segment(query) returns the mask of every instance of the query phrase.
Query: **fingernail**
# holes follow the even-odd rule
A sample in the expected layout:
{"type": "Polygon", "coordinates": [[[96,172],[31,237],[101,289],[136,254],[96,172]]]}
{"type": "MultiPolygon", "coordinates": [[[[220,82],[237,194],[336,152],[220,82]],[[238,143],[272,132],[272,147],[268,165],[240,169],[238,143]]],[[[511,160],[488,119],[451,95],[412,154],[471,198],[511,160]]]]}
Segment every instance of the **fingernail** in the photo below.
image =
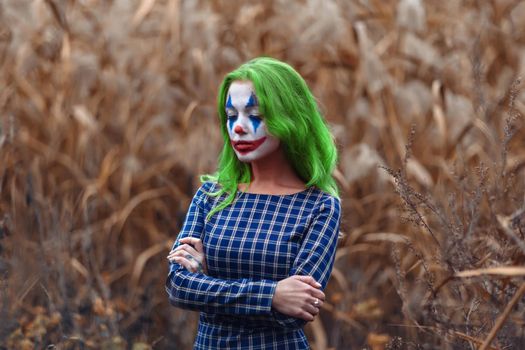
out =
{"type": "Polygon", "coordinates": [[[322,285],[318,282],[316,282],[316,284],[318,287],[322,287],[322,285]]]}

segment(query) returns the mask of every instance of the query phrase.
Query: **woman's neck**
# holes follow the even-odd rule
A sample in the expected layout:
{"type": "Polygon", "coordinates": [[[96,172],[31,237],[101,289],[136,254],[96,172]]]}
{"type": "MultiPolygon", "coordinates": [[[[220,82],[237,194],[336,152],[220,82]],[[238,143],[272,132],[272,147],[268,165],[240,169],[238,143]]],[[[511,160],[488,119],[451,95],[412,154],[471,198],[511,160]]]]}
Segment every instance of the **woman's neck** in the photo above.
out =
{"type": "Polygon", "coordinates": [[[305,189],[305,184],[295,172],[293,168],[287,159],[281,146],[276,151],[263,158],[252,161],[250,164],[252,175],[252,180],[248,189],[243,189],[249,192],[277,194],[292,193],[305,189]]]}

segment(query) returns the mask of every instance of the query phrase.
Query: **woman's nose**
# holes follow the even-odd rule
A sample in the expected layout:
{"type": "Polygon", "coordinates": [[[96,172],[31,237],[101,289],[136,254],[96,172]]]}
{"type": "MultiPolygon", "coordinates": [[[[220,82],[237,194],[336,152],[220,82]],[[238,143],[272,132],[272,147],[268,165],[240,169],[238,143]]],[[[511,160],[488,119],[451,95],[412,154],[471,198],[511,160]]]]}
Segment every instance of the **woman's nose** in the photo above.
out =
{"type": "Polygon", "coordinates": [[[244,134],[245,132],[245,131],[242,126],[238,125],[237,124],[234,128],[234,132],[238,134],[244,134]]]}

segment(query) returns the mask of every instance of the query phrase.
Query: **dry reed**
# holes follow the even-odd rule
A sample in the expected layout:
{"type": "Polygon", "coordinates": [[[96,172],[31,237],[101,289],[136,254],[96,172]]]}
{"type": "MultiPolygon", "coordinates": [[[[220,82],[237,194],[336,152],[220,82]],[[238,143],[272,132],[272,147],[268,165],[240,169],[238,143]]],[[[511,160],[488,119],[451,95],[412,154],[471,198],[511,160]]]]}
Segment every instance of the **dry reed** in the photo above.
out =
{"type": "Polygon", "coordinates": [[[518,1],[464,2],[299,0],[246,1],[122,0],[5,0],[0,3],[0,338],[2,348],[103,348],[108,349],[191,348],[197,315],[169,307],[163,286],[167,270],[166,255],[184,217],[199,174],[213,171],[221,141],[216,122],[215,95],[223,74],[252,56],[271,55],[293,64],[308,81],[332,127],[340,149],[340,165],[336,175],[341,184],[344,214],[342,238],[324,310],[318,320],[306,329],[314,349],[390,349],[525,348],[523,287],[525,256],[525,133],[524,129],[525,93],[517,77],[525,72],[525,3],[518,1]]]}

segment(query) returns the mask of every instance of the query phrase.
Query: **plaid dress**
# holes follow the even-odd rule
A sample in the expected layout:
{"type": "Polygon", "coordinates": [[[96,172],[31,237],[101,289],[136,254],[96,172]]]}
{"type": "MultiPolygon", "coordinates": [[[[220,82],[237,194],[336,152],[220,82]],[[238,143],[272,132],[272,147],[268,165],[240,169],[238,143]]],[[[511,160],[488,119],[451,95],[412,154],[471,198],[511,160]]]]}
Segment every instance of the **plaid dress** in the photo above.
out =
{"type": "Polygon", "coordinates": [[[206,222],[206,214],[225,197],[214,197],[206,194],[218,190],[216,183],[207,182],[202,185],[193,198],[182,229],[173,247],[179,246],[178,239],[189,236],[199,238],[203,241],[208,271],[208,275],[190,272],[177,263],[171,263],[166,284],[166,288],[171,305],[200,312],[198,332],[193,349],[310,349],[302,328],[306,322],[277,312],[271,306],[277,282],[292,275],[310,275],[325,288],[333,266],[340,221],[340,203],[338,199],[314,187],[295,194],[283,195],[256,194],[239,192],[231,205],[216,213],[206,222]]]}

